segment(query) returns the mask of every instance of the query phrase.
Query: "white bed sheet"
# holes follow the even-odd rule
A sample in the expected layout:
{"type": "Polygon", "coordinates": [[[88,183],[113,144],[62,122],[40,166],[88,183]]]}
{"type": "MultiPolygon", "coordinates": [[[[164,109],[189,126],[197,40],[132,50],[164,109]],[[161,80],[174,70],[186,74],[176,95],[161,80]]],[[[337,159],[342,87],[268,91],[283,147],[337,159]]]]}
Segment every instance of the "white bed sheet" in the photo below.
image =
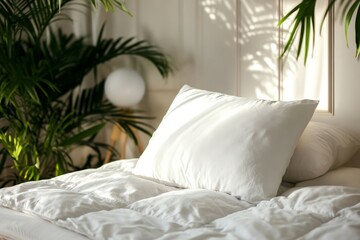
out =
{"type": "Polygon", "coordinates": [[[5,208],[0,208],[0,239],[2,238],[12,240],[35,240],[33,239],[42,240],[70,240],[72,239],[84,240],[89,239],[76,233],[55,225],[36,216],[26,214],[9,209],[5,208]]]}
{"type": "Polygon", "coordinates": [[[136,163],[136,159],[108,164],[98,169],[91,169],[65,175],[49,180],[29,183],[6,189],[0,189],[0,205],[27,214],[17,213],[4,209],[0,211],[0,218],[6,217],[7,221],[0,223],[0,233],[17,239],[23,233],[24,239],[84,239],[84,235],[90,239],[327,239],[360,239],[360,188],[334,186],[323,186],[299,188],[291,188],[280,196],[256,205],[236,199],[228,194],[200,189],[178,189],[135,176],[130,171],[136,163]],[[19,217],[24,219],[20,221],[24,228],[17,223],[19,217]],[[13,229],[6,229],[10,225],[14,225],[13,229]],[[61,236],[57,238],[49,234],[61,236]]]}

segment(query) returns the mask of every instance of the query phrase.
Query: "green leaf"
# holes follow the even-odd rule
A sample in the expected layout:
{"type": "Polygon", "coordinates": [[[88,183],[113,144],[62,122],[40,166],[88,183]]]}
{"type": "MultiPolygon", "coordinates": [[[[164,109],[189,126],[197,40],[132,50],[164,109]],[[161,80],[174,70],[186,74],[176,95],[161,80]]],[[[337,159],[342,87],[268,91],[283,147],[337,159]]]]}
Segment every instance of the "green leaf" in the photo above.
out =
{"type": "MultiPolygon", "coordinates": [[[[336,1],[337,0],[331,0],[329,3],[327,8],[323,16],[320,27],[320,34],[321,34],[323,26],[325,22],[325,20],[327,16],[333,7],[336,1]]],[[[349,0],[348,2],[350,2],[349,0]]]]}
{"type": "MultiPolygon", "coordinates": [[[[118,0],[100,0],[100,2],[104,7],[106,11],[114,11],[114,7],[116,7],[130,16],[132,16],[131,12],[128,9],[125,4],[118,0]]],[[[95,0],[90,0],[91,4],[96,8],[97,6],[97,1],[95,0]]],[[[61,1],[63,0],[59,0],[59,6],[61,5],[61,1]]]]}
{"type": "Polygon", "coordinates": [[[307,59],[308,55],[310,38],[311,36],[311,32],[313,32],[313,42],[315,42],[314,25],[315,27],[315,10],[316,0],[303,0],[296,6],[292,9],[290,11],[287,15],[279,21],[279,25],[283,24],[285,20],[289,19],[291,15],[295,14],[294,20],[291,25],[290,32],[289,36],[286,41],[285,46],[280,56],[280,57],[284,57],[287,52],[289,52],[296,38],[297,34],[299,34],[298,47],[296,58],[298,59],[303,49],[304,53],[304,64],[306,64],[307,59]],[[301,47],[305,43],[304,49],[301,47]],[[300,27],[300,32],[297,31],[300,27]]]}
{"type": "Polygon", "coordinates": [[[352,5],[346,15],[345,20],[345,31],[346,43],[348,47],[349,45],[348,35],[349,27],[350,23],[353,15],[360,2],[360,0],[356,0],[352,5]]]}
{"type": "Polygon", "coordinates": [[[297,56],[300,56],[301,51],[303,43],[305,28],[305,24],[302,23],[301,25],[301,29],[300,33],[299,42],[298,47],[299,45],[297,52],[297,56]]]}
{"type": "Polygon", "coordinates": [[[66,172],[64,163],[63,159],[59,159],[60,156],[58,156],[58,160],[56,161],[55,168],[55,176],[58,176],[64,174],[66,172]]]}
{"type": "Polygon", "coordinates": [[[6,149],[2,148],[0,151],[0,175],[1,176],[5,166],[6,161],[8,156],[4,150],[6,149]]]}
{"type": "Polygon", "coordinates": [[[310,39],[311,23],[311,16],[309,16],[305,19],[306,23],[306,25],[305,29],[306,27],[305,43],[305,53],[304,60],[304,64],[305,66],[306,62],[308,56],[309,44],[310,39]]]}
{"type": "Polygon", "coordinates": [[[294,7],[294,8],[290,10],[290,12],[286,14],[283,18],[281,18],[278,24],[278,28],[279,27],[287,20],[288,20],[288,19],[294,12],[298,11],[299,7],[300,9],[301,4],[298,4],[298,5],[294,7]]]}
{"type": "Polygon", "coordinates": [[[63,146],[67,146],[81,142],[82,140],[91,136],[98,133],[98,132],[106,125],[102,123],[95,126],[87,129],[69,138],[64,140],[60,145],[63,146]]]}
{"type": "Polygon", "coordinates": [[[119,8],[130,16],[133,16],[129,9],[127,8],[125,4],[120,2],[121,1],[116,1],[116,4],[118,7],[119,8]]]}
{"type": "Polygon", "coordinates": [[[356,57],[358,57],[360,53],[360,9],[358,6],[357,15],[355,21],[355,35],[356,51],[356,57]]]}

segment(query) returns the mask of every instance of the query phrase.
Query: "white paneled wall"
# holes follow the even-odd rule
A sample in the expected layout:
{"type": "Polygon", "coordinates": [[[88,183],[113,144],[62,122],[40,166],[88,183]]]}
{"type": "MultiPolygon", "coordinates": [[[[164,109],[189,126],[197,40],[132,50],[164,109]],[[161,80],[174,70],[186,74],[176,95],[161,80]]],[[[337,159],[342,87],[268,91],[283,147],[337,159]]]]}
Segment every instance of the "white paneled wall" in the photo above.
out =
{"type": "MultiPolygon", "coordinates": [[[[176,68],[175,73],[164,81],[154,67],[145,62],[136,62],[121,58],[106,65],[102,70],[105,77],[112,69],[124,66],[136,68],[144,77],[147,87],[146,95],[138,108],[157,118],[150,123],[156,128],[175,95],[184,83],[192,86],[241,96],[271,99],[282,99],[287,100],[307,97],[321,99],[321,109],[333,113],[332,107],[334,103],[335,115],[330,114],[324,115],[316,114],[315,119],[337,123],[360,133],[359,117],[360,119],[360,110],[356,109],[354,102],[360,102],[360,96],[357,92],[360,84],[358,80],[360,65],[353,57],[353,46],[350,50],[345,47],[342,27],[336,26],[335,46],[327,25],[323,30],[322,38],[317,37],[314,59],[310,59],[305,69],[302,60],[296,62],[294,50],[285,63],[279,61],[278,56],[289,28],[285,25],[283,31],[276,26],[283,11],[287,11],[294,1],[288,0],[130,0],[126,2],[134,17],[130,17],[119,11],[108,14],[101,10],[93,11],[93,34],[98,31],[103,21],[107,22],[105,33],[107,37],[118,36],[135,36],[139,39],[145,39],[158,46],[169,55],[176,68]],[[337,81],[333,87],[333,76],[337,81]]],[[[144,137],[145,142],[149,139],[144,137]]]]}
{"type": "Polygon", "coordinates": [[[271,0],[267,1],[261,0],[243,0],[239,2],[240,10],[238,16],[238,27],[239,35],[238,39],[239,51],[238,55],[239,67],[239,72],[238,76],[239,86],[238,92],[240,96],[261,98],[266,99],[278,99],[279,95],[279,67],[278,62],[279,44],[279,30],[277,27],[279,16],[278,12],[279,6],[277,0],[271,0]]]}
{"type": "Polygon", "coordinates": [[[152,125],[157,126],[172,100],[182,85],[187,84],[196,87],[232,94],[237,94],[237,52],[238,48],[237,43],[238,32],[237,19],[237,0],[231,0],[147,0],[128,1],[128,6],[134,15],[133,19],[119,11],[106,16],[104,11],[94,13],[95,16],[99,16],[107,20],[106,31],[106,36],[135,36],[139,39],[145,39],[158,46],[170,57],[176,69],[168,79],[163,80],[155,68],[146,62],[132,64],[121,59],[105,66],[103,70],[104,75],[109,73],[109,69],[125,66],[136,68],[145,77],[147,88],[147,93],[139,108],[144,109],[150,114],[157,117],[152,125]]]}

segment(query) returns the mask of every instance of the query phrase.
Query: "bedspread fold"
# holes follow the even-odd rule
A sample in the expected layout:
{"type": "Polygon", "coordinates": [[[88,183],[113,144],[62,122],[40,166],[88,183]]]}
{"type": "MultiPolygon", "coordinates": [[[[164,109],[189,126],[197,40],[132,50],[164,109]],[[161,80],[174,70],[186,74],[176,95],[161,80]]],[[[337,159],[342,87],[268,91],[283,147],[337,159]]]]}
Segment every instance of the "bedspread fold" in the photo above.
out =
{"type": "Polygon", "coordinates": [[[38,217],[65,229],[78,233],[90,239],[340,239],[360,239],[360,189],[347,187],[323,186],[299,188],[293,188],[287,191],[280,196],[261,202],[256,205],[238,199],[225,193],[211,191],[203,189],[181,189],[161,184],[132,174],[131,169],[135,166],[136,160],[114,162],[97,169],[91,169],[68,174],[52,179],[26,183],[8,188],[0,189],[0,206],[38,217]]]}

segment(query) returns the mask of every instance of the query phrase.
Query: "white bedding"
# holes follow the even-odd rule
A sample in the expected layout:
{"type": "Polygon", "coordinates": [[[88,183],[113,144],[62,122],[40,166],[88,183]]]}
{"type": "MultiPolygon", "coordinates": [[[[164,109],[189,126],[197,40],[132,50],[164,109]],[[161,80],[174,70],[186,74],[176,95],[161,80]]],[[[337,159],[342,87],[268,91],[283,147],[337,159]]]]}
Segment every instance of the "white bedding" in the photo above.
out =
{"type": "Polygon", "coordinates": [[[256,205],[236,199],[228,194],[200,189],[179,189],[134,176],[131,172],[137,160],[116,161],[98,169],[86,170],[65,175],[49,180],[31,182],[0,190],[0,204],[3,208],[0,212],[0,235],[13,239],[41,239],[48,234],[54,234],[62,238],[48,237],[47,239],[208,239],[360,239],[360,188],[334,186],[324,186],[297,188],[291,188],[282,195],[256,205]],[[14,224],[13,229],[8,230],[9,222],[14,224]],[[18,211],[13,213],[5,208],[18,211]],[[17,226],[15,222],[21,218],[17,226]],[[38,234],[34,237],[36,230],[38,234]]]}
{"type": "Polygon", "coordinates": [[[49,222],[35,216],[15,211],[10,209],[4,208],[0,208],[0,240],[4,239],[5,235],[7,240],[9,239],[14,240],[18,239],[25,240],[66,240],[76,239],[79,240],[84,240],[89,239],[78,234],[55,225],[49,222]]]}

